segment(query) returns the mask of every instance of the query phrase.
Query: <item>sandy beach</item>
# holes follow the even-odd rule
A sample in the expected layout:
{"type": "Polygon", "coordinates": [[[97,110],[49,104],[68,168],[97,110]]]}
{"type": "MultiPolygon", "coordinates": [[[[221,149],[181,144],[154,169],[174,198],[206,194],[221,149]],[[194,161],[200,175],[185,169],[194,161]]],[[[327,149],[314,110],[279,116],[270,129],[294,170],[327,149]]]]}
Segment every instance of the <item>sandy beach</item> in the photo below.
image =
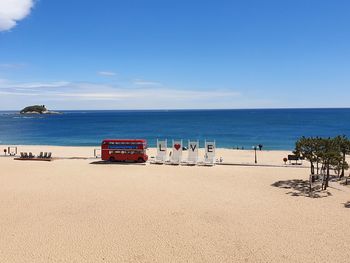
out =
{"type": "MultiPolygon", "coordinates": [[[[30,151],[37,155],[40,151],[51,151],[57,159],[51,162],[16,161],[11,157],[0,157],[0,262],[350,262],[350,209],[346,205],[350,200],[350,188],[343,186],[332,186],[318,198],[310,198],[301,190],[304,180],[308,180],[309,170],[306,162],[301,166],[284,165],[282,159],[289,154],[285,151],[258,151],[258,164],[276,166],[272,167],[254,166],[254,151],[217,149],[217,157],[223,157],[224,161],[239,164],[252,164],[251,166],[235,165],[217,165],[213,167],[195,167],[142,164],[119,165],[115,164],[93,164],[93,147],[23,146],[18,146],[20,151],[30,151]],[[78,157],[87,159],[68,159],[78,157]]],[[[155,156],[155,149],[150,149],[148,155],[155,156]]]]}

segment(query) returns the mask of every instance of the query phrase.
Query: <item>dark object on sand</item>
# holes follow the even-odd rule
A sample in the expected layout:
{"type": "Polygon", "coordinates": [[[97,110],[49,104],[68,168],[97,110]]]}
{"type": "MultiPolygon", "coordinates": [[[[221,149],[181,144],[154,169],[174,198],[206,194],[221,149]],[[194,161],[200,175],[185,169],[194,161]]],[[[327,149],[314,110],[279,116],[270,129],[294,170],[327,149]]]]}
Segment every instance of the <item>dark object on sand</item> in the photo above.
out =
{"type": "Polygon", "coordinates": [[[41,151],[39,155],[35,157],[30,151],[28,155],[26,152],[20,152],[20,157],[18,158],[14,158],[14,160],[25,160],[42,161],[52,161],[52,154],[51,152],[47,153],[46,151],[43,155],[43,151],[42,153],[41,151]]]}
{"type": "Polygon", "coordinates": [[[288,160],[290,164],[296,165],[300,165],[303,163],[299,162],[301,163],[297,162],[300,160],[301,161],[303,160],[296,155],[288,155],[288,160]],[[295,161],[293,164],[292,161],[295,161]]]}

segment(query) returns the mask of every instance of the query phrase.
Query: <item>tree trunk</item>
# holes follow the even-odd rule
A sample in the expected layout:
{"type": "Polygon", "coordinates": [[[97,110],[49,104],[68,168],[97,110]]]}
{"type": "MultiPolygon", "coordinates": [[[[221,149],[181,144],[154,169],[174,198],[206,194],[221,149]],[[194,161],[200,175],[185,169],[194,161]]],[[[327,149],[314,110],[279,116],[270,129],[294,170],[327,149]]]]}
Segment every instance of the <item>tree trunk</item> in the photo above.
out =
{"type": "Polygon", "coordinates": [[[319,162],[317,160],[316,165],[317,169],[315,170],[317,170],[317,174],[319,174],[319,162]]]}
{"type": "Polygon", "coordinates": [[[341,174],[339,177],[341,178],[344,177],[344,168],[346,156],[345,152],[343,152],[343,157],[341,169],[342,169],[341,174]]]}
{"type": "Polygon", "coordinates": [[[327,163],[327,171],[325,183],[324,190],[326,190],[328,186],[329,176],[330,172],[329,163],[327,163]]]}
{"type": "Polygon", "coordinates": [[[311,166],[311,173],[313,176],[314,172],[314,166],[313,162],[310,162],[311,166]]]}

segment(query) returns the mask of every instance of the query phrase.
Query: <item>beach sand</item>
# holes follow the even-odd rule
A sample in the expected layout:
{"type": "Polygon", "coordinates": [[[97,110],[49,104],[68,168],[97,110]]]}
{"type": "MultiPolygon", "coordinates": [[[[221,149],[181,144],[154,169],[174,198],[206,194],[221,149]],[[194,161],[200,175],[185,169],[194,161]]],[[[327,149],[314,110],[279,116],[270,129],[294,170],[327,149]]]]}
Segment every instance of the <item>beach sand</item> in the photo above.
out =
{"type": "MultiPolygon", "coordinates": [[[[37,155],[40,151],[52,151],[54,157],[87,157],[91,159],[58,159],[51,162],[17,161],[10,157],[0,157],[0,262],[350,262],[350,209],[343,205],[350,201],[350,192],[347,187],[329,188],[329,194],[321,193],[321,198],[310,198],[297,189],[303,180],[308,180],[309,170],[306,163],[302,166],[283,165],[282,159],[289,153],[282,151],[258,151],[258,164],[276,165],[282,167],[236,166],[217,165],[213,167],[197,167],[132,164],[128,165],[108,164],[93,164],[93,147],[19,146],[19,151],[30,151],[37,155]],[[293,188],[277,187],[282,181],[293,188]]],[[[239,164],[252,164],[254,160],[254,151],[217,149],[217,157],[222,156],[225,162],[233,162],[239,164]]],[[[149,155],[153,156],[156,150],[150,149],[149,155]]]]}

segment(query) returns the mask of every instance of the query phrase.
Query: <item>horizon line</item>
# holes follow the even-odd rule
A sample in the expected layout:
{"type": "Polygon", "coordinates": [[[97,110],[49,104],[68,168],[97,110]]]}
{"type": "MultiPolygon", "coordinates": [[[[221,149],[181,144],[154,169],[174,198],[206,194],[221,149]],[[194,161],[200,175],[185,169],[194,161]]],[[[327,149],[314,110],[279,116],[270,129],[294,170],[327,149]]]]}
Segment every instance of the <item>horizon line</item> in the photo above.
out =
{"type": "MultiPolygon", "coordinates": [[[[215,111],[226,110],[297,110],[304,109],[313,110],[330,109],[328,110],[337,109],[350,109],[350,105],[349,107],[309,107],[311,108],[305,107],[279,107],[263,108],[265,107],[257,108],[176,108],[163,109],[159,108],[147,109],[148,108],[142,109],[53,109],[50,111],[207,111],[211,110],[215,111]]],[[[0,112],[19,111],[21,110],[4,110],[0,109],[0,112]]]]}

